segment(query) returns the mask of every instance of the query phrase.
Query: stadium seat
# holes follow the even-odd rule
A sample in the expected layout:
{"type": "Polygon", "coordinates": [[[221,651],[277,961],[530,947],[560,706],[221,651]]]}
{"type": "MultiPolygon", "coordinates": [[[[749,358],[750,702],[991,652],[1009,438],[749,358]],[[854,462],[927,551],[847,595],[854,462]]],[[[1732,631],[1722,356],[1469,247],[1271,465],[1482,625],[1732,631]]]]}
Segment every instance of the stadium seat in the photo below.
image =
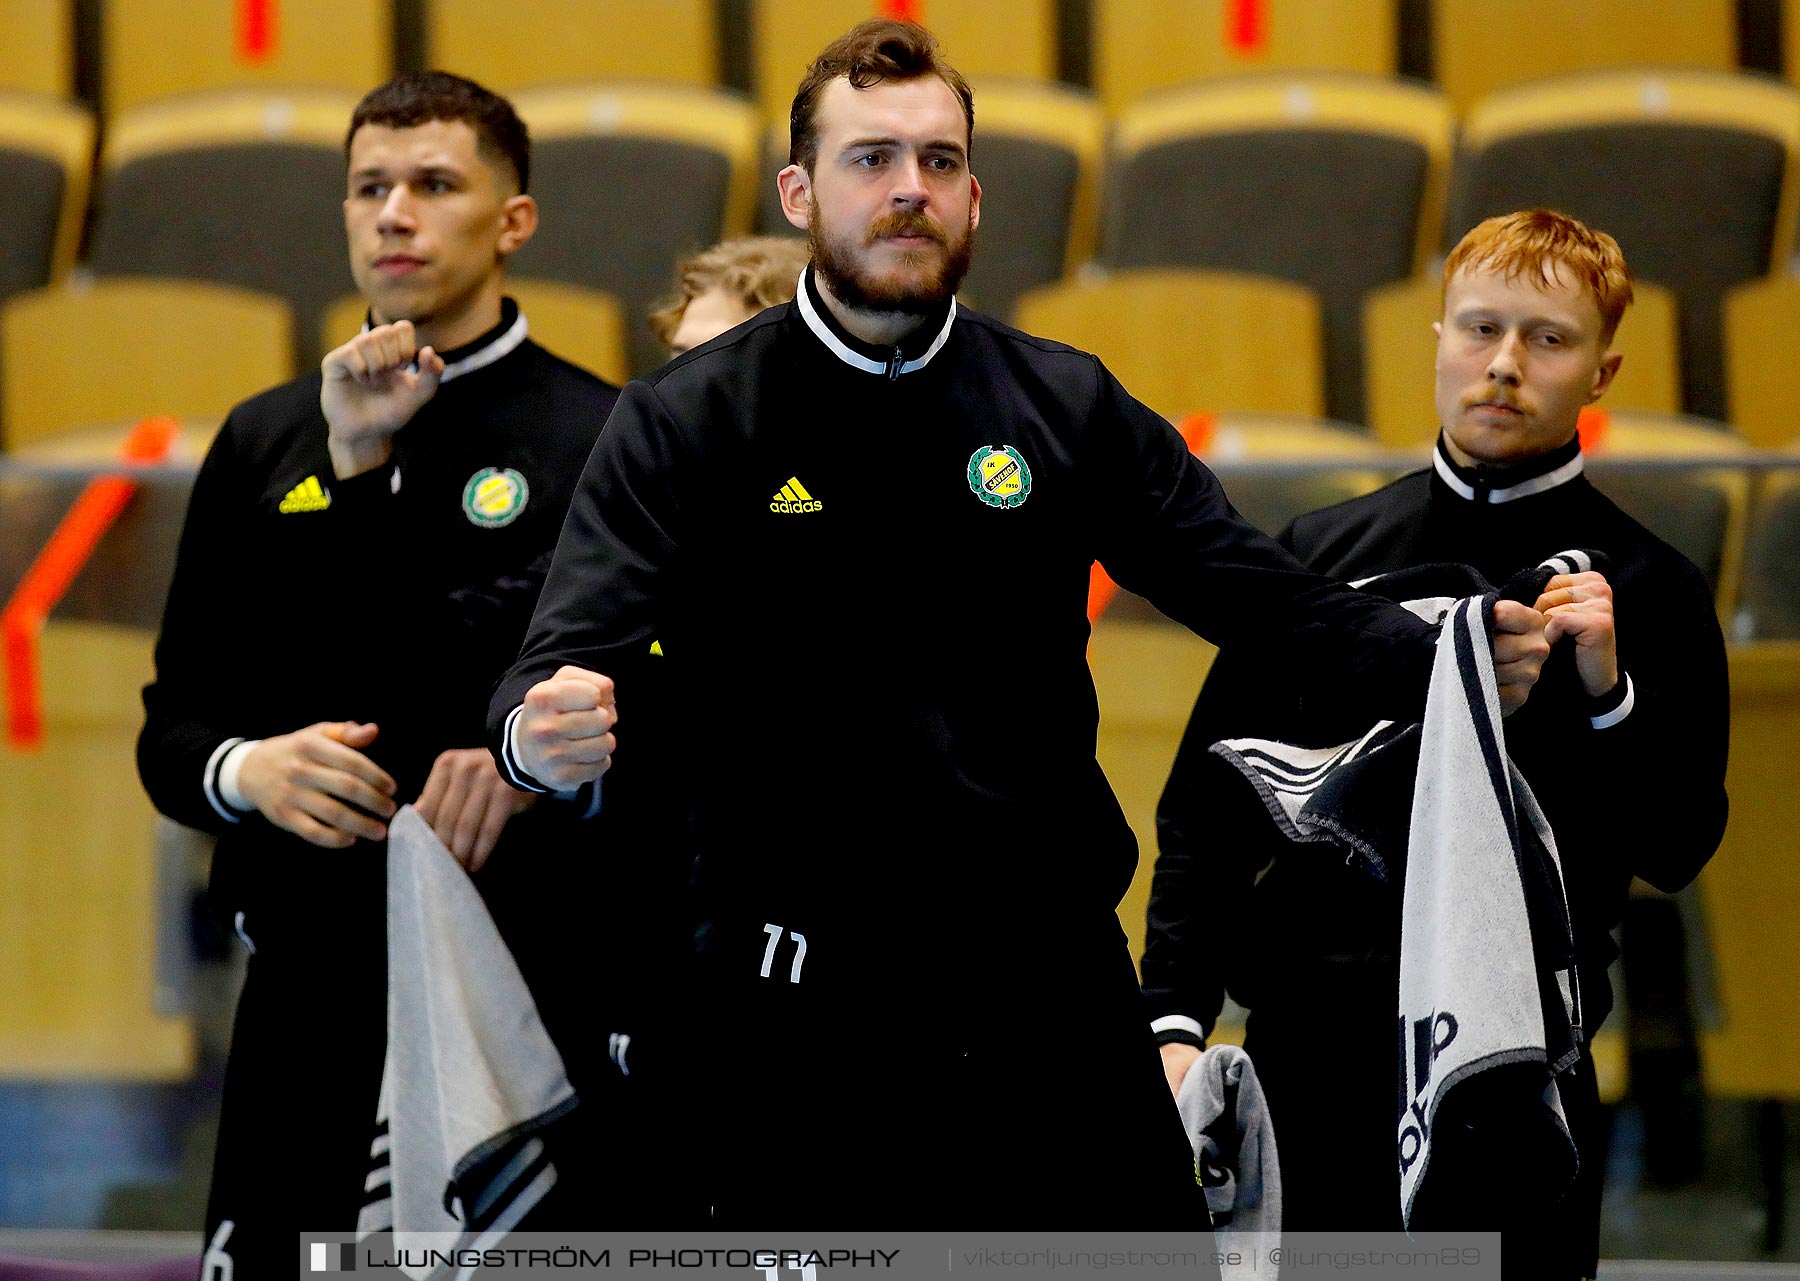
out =
{"type": "Polygon", "coordinates": [[[1793,928],[1792,905],[1800,899],[1800,861],[1794,857],[1794,832],[1800,829],[1800,718],[1800,641],[1775,641],[1730,646],[1731,740],[1727,779],[1732,814],[1720,849],[1700,877],[1716,959],[1724,1019],[1723,1028],[1702,1038],[1707,1093],[1727,1097],[1763,1098],[1800,1096],[1800,1022],[1793,1017],[1790,985],[1775,976],[1800,972],[1800,932],[1793,928]]]}
{"type": "MultiPolygon", "coordinates": [[[[167,918],[164,890],[186,891],[162,877],[155,846],[156,816],[135,778],[134,744],[142,716],[138,693],[152,673],[151,645],[186,500],[185,485],[150,485],[105,537],[37,639],[43,739],[33,752],[0,745],[0,831],[0,971],[12,978],[0,993],[0,1078],[47,1079],[66,1076],[128,1080],[187,1080],[194,1068],[195,1040],[191,1021],[165,999],[157,966],[157,932],[167,918]]],[[[81,489],[82,480],[0,470],[0,602],[10,600],[23,575],[81,489]]],[[[83,373],[92,380],[129,378],[136,370],[107,367],[107,344],[82,345],[83,373]]],[[[0,695],[0,718],[11,718],[11,684],[0,695]]]]}
{"type": "MultiPolygon", "coordinates": [[[[1428,448],[1439,430],[1434,400],[1436,335],[1431,327],[1442,315],[1442,274],[1434,272],[1370,292],[1363,313],[1366,380],[1370,429],[1393,449],[1428,448]]],[[[1612,344],[1625,357],[1620,372],[1602,403],[1612,409],[1671,414],[1680,412],[1678,321],[1674,296],[1666,290],[1639,280],[1634,286],[1635,299],[1612,344]]]]}
{"type": "MultiPolygon", "coordinates": [[[[973,307],[1004,318],[1011,316],[1017,299],[1025,290],[1057,281],[1091,255],[1094,241],[1105,121],[1097,102],[1087,93],[1056,84],[1011,80],[975,85],[978,127],[972,168],[982,187],[982,223],[972,269],[961,292],[973,307]]],[[[764,233],[801,235],[782,214],[774,175],[788,163],[788,125],[784,118],[770,129],[758,197],[758,229],[764,233]]]]}
{"type": "Polygon", "coordinates": [[[1787,79],[1800,86],[1800,5],[1794,0],[1777,0],[1780,12],[1779,24],[1783,33],[1781,56],[1787,79]]]}
{"type": "Polygon", "coordinates": [[[976,307],[1002,317],[1010,317],[1021,293],[1033,287],[1054,282],[1092,255],[1096,232],[1099,179],[1105,135],[1105,119],[1096,100],[1084,92],[1057,85],[1014,80],[977,84],[977,137],[971,169],[983,185],[983,223],[966,288],[976,307]]]}
{"type": "Polygon", "coordinates": [[[97,217],[87,264],[99,275],[201,279],[273,294],[286,299],[297,313],[296,360],[303,367],[316,363],[320,354],[313,344],[325,306],[352,286],[342,204],[347,187],[343,138],[357,98],[331,89],[274,94],[256,90],[229,90],[148,104],[122,114],[108,129],[101,159],[97,217]]]}
{"type": "Polygon", "coordinates": [[[86,205],[95,134],[92,118],[83,108],[46,99],[0,94],[0,297],[59,281],[73,264],[86,205]]]}
{"type": "Polygon", "coordinates": [[[1293,77],[1271,75],[1230,80],[1152,96],[1120,116],[1115,129],[1103,221],[1101,260],[1111,267],[1192,267],[1273,275],[1314,289],[1323,301],[1327,414],[1345,421],[1364,422],[1360,329],[1363,297],[1370,289],[1419,272],[1435,246],[1443,184],[1450,153],[1451,119],[1443,98],[1429,88],[1348,75],[1293,77]]]}
{"type": "Polygon", "coordinates": [[[0,93],[22,93],[66,99],[73,94],[73,0],[0,0],[0,76],[0,93]]]}
{"type": "Polygon", "coordinates": [[[1800,440],[1785,450],[1793,465],[1765,472],[1747,538],[1742,589],[1731,635],[1739,641],[1800,641],[1800,440]]]}
{"type": "Polygon", "coordinates": [[[660,0],[648,7],[639,0],[516,0],[501,6],[483,0],[429,0],[425,5],[427,64],[467,76],[501,92],[533,86],[625,77],[709,86],[718,82],[718,38],[714,0],[660,0]]]}
{"type": "Polygon", "coordinates": [[[1582,436],[1591,481],[1626,512],[1693,562],[1713,589],[1722,626],[1733,616],[1740,583],[1752,488],[1751,472],[1731,461],[1749,450],[1743,440],[1722,424],[1694,418],[1597,409],[1585,413],[1582,436]],[[1610,467],[1611,462],[1644,463],[1645,467],[1610,467]]]}
{"type": "Polygon", "coordinates": [[[1552,14],[1530,0],[1430,0],[1435,76],[1459,112],[1467,111],[1485,94],[1525,81],[1563,73],[1634,67],[1680,67],[1730,71],[1738,65],[1736,0],[1660,0],[1651,12],[1638,0],[1587,0],[1557,7],[1552,14]],[[1546,23],[1554,21],[1554,38],[1546,38],[1546,23]]]}
{"type": "Polygon", "coordinates": [[[1342,71],[1385,76],[1395,72],[1398,45],[1396,0],[1179,0],[1150,5],[1140,0],[1092,0],[1092,64],[1094,85],[1112,111],[1121,111],[1143,93],[1219,76],[1261,71],[1342,71]]]}
{"type": "Polygon", "coordinates": [[[281,299],[225,286],[188,281],[118,279],[24,293],[0,305],[0,444],[13,451],[72,429],[129,422],[156,413],[218,422],[236,402],[292,376],[292,313],[281,299]]]}
{"type": "Polygon", "coordinates": [[[724,92],[680,87],[610,84],[521,91],[513,100],[534,136],[533,189],[544,212],[537,234],[508,264],[515,276],[557,280],[611,293],[626,305],[632,369],[645,372],[668,358],[645,326],[646,313],[669,289],[675,260],[726,237],[749,232],[754,216],[755,185],[762,131],[754,110],[741,98],[724,92]]]}
{"type": "Polygon", "coordinates": [[[1273,536],[1301,514],[1373,491],[1390,478],[1380,463],[1381,446],[1364,432],[1348,424],[1294,416],[1273,415],[1220,414],[1198,454],[1222,474],[1222,481],[1234,506],[1250,522],[1273,536]],[[1260,463],[1316,465],[1303,470],[1238,470],[1238,466],[1260,463]]]}
{"type": "Polygon", "coordinates": [[[761,172],[756,185],[755,232],[760,235],[783,235],[802,237],[807,233],[789,223],[782,209],[775,176],[789,163],[790,143],[788,121],[784,118],[770,122],[765,135],[761,172]]]}
{"type": "MultiPolygon", "coordinates": [[[[530,337],[549,350],[615,384],[622,384],[629,376],[624,310],[616,299],[601,292],[559,282],[509,277],[506,282],[506,292],[518,302],[528,321],[530,337]]],[[[328,311],[319,340],[325,351],[341,344],[359,332],[368,311],[363,297],[352,294],[339,299],[328,311]]]]}
{"type": "Polygon", "coordinates": [[[1279,280],[1226,273],[1170,270],[1121,272],[1110,276],[1085,277],[1027,292],[1020,300],[1015,314],[1020,329],[1097,354],[1131,394],[1171,420],[1190,411],[1318,415],[1323,405],[1318,298],[1307,288],[1279,280]]]}
{"type": "Polygon", "coordinates": [[[1800,754],[1792,750],[1800,737],[1800,643],[1789,641],[1730,646],[1731,740],[1726,784],[1732,812],[1720,849],[1699,877],[1715,958],[1723,1025],[1701,1035],[1703,1081],[1708,1096],[1757,1101],[1756,1147],[1762,1182],[1762,1249],[1772,1256],[1780,1252],[1787,1217],[1783,1104],[1800,1095],[1800,1022],[1794,1018],[1788,983],[1777,977],[1800,969],[1800,933],[1793,928],[1791,906],[1800,896],[1800,861],[1793,858],[1793,834],[1800,822],[1800,754]]]}
{"type": "MultiPolygon", "coordinates": [[[[979,3],[938,2],[908,5],[941,41],[947,59],[972,82],[1002,77],[1054,80],[1058,73],[1056,0],[983,0],[979,3]]],[[[751,13],[751,40],[755,55],[754,79],[758,101],[770,121],[786,121],[796,88],[812,59],[830,42],[862,20],[878,15],[884,7],[868,0],[747,0],[751,13]]]]}
{"type": "Polygon", "coordinates": [[[1680,302],[1684,405],[1689,412],[1716,419],[1727,414],[1719,319],[1722,295],[1730,286],[1784,267],[1792,250],[1796,203],[1795,151],[1800,144],[1800,93],[1780,82],[1746,75],[1677,70],[1568,76],[1499,92],[1476,104],[1467,118],[1452,181],[1446,246],[1486,216],[1539,205],[1557,208],[1617,237],[1636,276],[1674,290],[1680,302]]]}
{"type": "Polygon", "coordinates": [[[1779,447],[1800,435],[1800,362],[1792,358],[1791,339],[1800,329],[1800,278],[1784,275],[1751,281],[1733,288],[1726,296],[1724,307],[1724,354],[1730,423],[1752,443],[1764,447],[1779,447]]]}
{"type": "Polygon", "coordinates": [[[392,62],[393,26],[391,0],[334,0],[329,4],[277,3],[273,0],[184,0],[177,20],[166,0],[104,0],[102,7],[102,94],[106,117],[151,99],[189,92],[234,87],[274,90],[302,86],[329,87],[359,95],[389,77],[392,62]]]}

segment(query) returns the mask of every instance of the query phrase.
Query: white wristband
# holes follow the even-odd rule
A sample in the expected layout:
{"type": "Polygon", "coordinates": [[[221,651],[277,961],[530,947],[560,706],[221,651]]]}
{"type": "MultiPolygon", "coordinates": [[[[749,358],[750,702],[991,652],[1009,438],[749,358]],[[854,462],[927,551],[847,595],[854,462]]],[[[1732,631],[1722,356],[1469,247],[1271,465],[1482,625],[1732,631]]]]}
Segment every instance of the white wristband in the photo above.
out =
{"type": "Polygon", "coordinates": [[[1635,705],[1635,691],[1628,673],[1623,678],[1625,682],[1625,694],[1618,706],[1603,715],[1589,718],[1592,728],[1602,730],[1617,725],[1629,716],[1635,705]]]}

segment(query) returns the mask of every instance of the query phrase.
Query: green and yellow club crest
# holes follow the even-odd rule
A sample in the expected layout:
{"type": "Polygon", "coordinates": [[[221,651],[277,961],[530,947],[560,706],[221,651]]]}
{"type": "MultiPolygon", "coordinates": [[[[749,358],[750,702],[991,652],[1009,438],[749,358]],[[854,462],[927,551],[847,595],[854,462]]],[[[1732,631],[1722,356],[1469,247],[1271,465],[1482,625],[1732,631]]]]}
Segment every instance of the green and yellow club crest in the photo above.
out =
{"type": "Polygon", "coordinates": [[[462,506],[468,519],[477,526],[495,528],[510,524],[522,512],[529,498],[529,487],[524,477],[514,469],[487,467],[471,476],[463,491],[462,506]]]}
{"type": "Polygon", "coordinates": [[[1021,506],[1031,494],[1032,480],[1030,469],[1021,454],[1011,446],[986,446],[977,449],[968,461],[967,478],[971,491],[987,505],[1003,510],[1021,506]]]}

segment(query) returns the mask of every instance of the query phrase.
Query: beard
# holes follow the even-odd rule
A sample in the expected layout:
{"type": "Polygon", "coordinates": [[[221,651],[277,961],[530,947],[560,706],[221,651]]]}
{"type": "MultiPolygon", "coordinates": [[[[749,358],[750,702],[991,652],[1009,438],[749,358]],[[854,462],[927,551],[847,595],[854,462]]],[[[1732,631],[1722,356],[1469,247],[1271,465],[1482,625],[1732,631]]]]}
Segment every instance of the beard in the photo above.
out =
{"type": "Polygon", "coordinates": [[[953,295],[967,273],[972,260],[974,229],[972,225],[954,239],[935,221],[919,211],[897,211],[882,216],[871,225],[856,244],[824,227],[816,201],[811,201],[808,235],[813,267],[833,296],[850,310],[920,316],[933,311],[953,295]],[[894,235],[916,235],[929,238],[937,247],[901,254],[894,270],[881,276],[870,270],[861,252],[894,235]]]}

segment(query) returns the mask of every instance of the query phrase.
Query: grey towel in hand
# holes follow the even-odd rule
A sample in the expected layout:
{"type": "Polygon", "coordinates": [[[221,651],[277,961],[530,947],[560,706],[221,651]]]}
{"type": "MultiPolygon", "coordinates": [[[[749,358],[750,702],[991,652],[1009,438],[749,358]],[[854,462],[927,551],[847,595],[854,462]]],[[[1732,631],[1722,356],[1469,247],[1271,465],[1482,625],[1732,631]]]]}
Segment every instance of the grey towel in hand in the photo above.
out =
{"type": "MultiPolygon", "coordinates": [[[[1428,1200],[1451,1206],[1469,1188],[1492,1189],[1501,1162],[1531,1171],[1518,1193],[1552,1201],[1568,1187],[1577,1163],[1555,1078],[1579,1060],[1583,1037],[1572,929],[1561,864],[1553,836],[1530,788],[1505,754],[1490,635],[1495,594],[1466,566],[1425,566],[1357,584],[1379,589],[1442,627],[1423,723],[1404,727],[1383,721],[1355,741],[1317,750],[1252,737],[1222,741],[1210,749],[1244,773],[1277,826],[1295,842],[1333,842],[1379,882],[1403,884],[1397,1051],[1400,1105],[1396,1138],[1403,1218],[1410,1231],[1428,1200]],[[1453,1097],[1452,1145],[1437,1141],[1446,1098],[1453,1097]],[[1447,592],[1478,591],[1459,599],[1447,592]]],[[[1552,574],[1595,564],[1590,553],[1568,552],[1518,576],[1506,589],[1509,599],[1533,600],[1552,574]]]]}
{"type": "MultiPolygon", "coordinates": [[[[1237,1252],[1260,1263],[1254,1276],[1272,1281],[1278,1266],[1269,1261],[1270,1251],[1280,1244],[1281,1185],[1275,1137],[1263,1092],[1248,1054],[1234,1045],[1210,1046],[1187,1072],[1175,1100],[1193,1151],[1197,1174],[1204,1187],[1220,1253],[1237,1252]]],[[[1229,1265],[1221,1265],[1221,1277],[1226,1281],[1238,1273],[1229,1265]]]]}
{"type": "Polygon", "coordinates": [[[576,1105],[576,1094],[516,964],[468,876],[419,815],[407,805],[390,822],[388,844],[388,1038],[367,1202],[358,1218],[358,1237],[392,1229],[397,1250],[450,1243],[479,1248],[511,1232],[556,1182],[541,1131],[576,1105]],[[425,1241],[420,1234],[453,1234],[425,1241]]]}

